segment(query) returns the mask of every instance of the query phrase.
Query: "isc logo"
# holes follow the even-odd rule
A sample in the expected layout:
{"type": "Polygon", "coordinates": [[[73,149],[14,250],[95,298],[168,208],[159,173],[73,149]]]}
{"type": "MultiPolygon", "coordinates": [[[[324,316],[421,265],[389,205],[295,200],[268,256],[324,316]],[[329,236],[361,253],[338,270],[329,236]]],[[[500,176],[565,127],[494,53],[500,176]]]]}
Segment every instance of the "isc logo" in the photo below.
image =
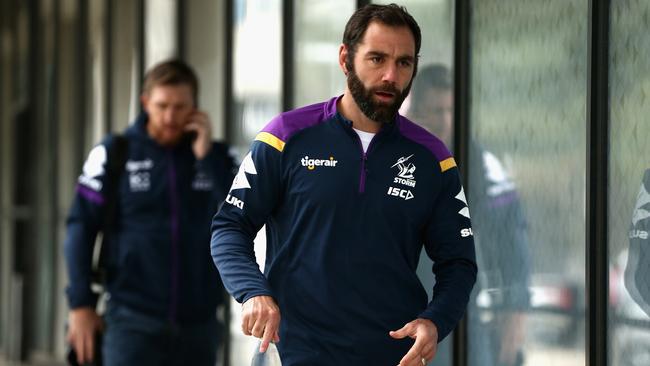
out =
{"type": "Polygon", "coordinates": [[[399,197],[405,200],[409,200],[413,198],[414,198],[414,196],[410,190],[407,190],[393,187],[389,187],[387,194],[391,196],[394,196],[399,197]]]}

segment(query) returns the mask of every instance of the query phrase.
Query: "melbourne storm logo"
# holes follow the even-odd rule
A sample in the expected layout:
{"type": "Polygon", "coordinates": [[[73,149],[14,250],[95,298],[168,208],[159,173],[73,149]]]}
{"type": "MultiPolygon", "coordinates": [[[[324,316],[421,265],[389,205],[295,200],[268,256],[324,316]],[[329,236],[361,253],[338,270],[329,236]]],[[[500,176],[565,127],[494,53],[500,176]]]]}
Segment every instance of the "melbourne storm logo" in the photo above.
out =
{"type": "Polygon", "coordinates": [[[416,183],[415,179],[414,174],[416,167],[413,163],[407,161],[415,154],[412,154],[406,157],[400,157],[395,164],[390,167],[393,168],[398,167],[399,171],[397,175],[394,179],[394,183],[400,184],[411,187],[415,187],[416,183]]]}

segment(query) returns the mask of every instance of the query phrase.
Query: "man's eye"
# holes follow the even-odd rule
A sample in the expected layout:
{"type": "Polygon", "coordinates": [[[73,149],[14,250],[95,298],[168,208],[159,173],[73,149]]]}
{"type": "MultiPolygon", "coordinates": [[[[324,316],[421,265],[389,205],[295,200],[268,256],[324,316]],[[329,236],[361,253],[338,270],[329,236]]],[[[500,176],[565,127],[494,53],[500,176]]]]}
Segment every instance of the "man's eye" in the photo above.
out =
{"type": "Polygon", "coordinates": [[[377,64],[375,63],[380,63],[381,61],[381,57],[377,56],[375,56],[370,58],[371,62],[377,64]]]}
{"type": "Polygon", "coordinates": [[[402,60],[398,63],[402,66],[405,67],[410,67],[412,64],[410,60],[402,60]]]}

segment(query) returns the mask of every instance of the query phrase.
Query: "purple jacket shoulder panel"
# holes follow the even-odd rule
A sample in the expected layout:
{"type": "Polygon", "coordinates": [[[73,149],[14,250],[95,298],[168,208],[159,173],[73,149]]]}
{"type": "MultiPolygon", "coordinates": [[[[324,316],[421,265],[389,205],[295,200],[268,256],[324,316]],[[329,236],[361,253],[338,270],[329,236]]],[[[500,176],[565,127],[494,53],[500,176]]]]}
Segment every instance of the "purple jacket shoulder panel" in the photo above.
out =
{"type": "Polygon", "coordinates": [[[337,110],[336,105],[341,96],[332,98],[328,101],[310,105],[282,113],[277,116],[273,119],[263,128],[261,132],[265,132],[271,134],[286,143],[294,134],[303,129],[313,126],[334,116],[337,110]]]}
{"type": "Polygon", "coordinates": [[[452,157],[452,155],[442,141],[422,127],[411,121],[405,117],[400,115],[398,118],[400,131],[403,136],[419,144],[424,146],[429,149],[439,162],[443,162],[452,157]]]}

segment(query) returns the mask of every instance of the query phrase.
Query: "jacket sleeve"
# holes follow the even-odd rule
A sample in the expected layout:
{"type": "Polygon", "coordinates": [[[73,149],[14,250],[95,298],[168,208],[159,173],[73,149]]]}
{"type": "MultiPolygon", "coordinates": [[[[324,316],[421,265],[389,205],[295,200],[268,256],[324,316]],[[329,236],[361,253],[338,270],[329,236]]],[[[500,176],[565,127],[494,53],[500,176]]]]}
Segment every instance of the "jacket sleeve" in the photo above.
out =
{"type": "Polygon", "coordinates": [[[650,225],[650,182],[650,170],[646,170],[645,175],[640,190],[638,194],[629,234],[629,243],[628,258],[625,270],[624,280],[625,286],[630,295],[639,306],[643,309],[646,314],[650,315],[650,239],[649,235],[650,225]]]}
{"type": "Polygon", "coordinates": [[[93,148],[84,164],[82,173],[79,177],[73,200],[66,223],[67,227],[64,245],[64,254],[68,273],[69,283],[66,289],[67,298],[71,309],[87,306],[94,307],[97,301],[97,295],[91,291],[92,258],[95,240],[98,232],[103,224],[103,220],[107,188],[106,172],[107,168],[107,148],[110,144],[109,138],[93,148]]]}
{"type": "Polygon", "coordinates": [[[439,341],[443,340],[453,329],[464,314],[469,298],[470,293],[476,280],[477,268],[475,258],[475,251],[469,211],[457,168],[453,168],[442,172],[442,181],[440,193],[435,203],[432,216],[424,234],[425,250],[433,262],[433,272],[436,278],[432,299],[427,308],[418,316],[431,320],[438,328],[439,341]]]}
{"type": "MultiPolygon", "coordinates": [[[[277,144],[268,143],[268,133],[263,143],[259,137],[253,143],[250,151],[243,160],[224,203],[212,222],[211,253],[226,289],[240,304],[252,297],[262,295],[274,296],[255,259],[253,241],[257,233],[266,222],[280,200],[282,190],[281,175],[281,147],[277,144]]],[[[269,138],[280,141],[271,136],[269,138]]]]}

